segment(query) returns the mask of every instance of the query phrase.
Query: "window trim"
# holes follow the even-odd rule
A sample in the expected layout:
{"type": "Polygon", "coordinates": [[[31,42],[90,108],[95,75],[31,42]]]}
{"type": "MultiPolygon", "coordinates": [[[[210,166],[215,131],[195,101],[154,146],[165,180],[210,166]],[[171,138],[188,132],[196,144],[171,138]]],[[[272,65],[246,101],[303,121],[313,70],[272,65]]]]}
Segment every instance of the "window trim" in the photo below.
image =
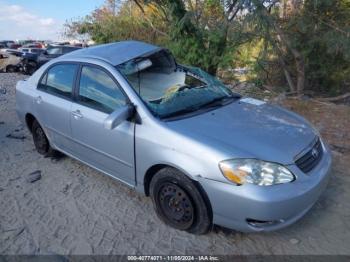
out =
{"type": "Polygon", "coordinates": [[[61,61],[51,65],[47,68],[46,68],[44,72],[39,79],[36,89],[40,91],[69,101],[73,101],[74,99],[74,90],[76,85],[78,73],[80,68],[79,63],[75,62],[68,61],[66,62],[61,61]],[[61,95],[57,93],[51,92],[46,89],[41,88],[40,86],[42,85],[41,83],[44,77],[45,78],[46,77],[45,87],[47,84],[47,77],[49,70],[58,65],[68,65],[75,65],[76,67],[73,80],[71,94],[68,98],[68,96],[61,95]]]}
{"type": "Polygon", "coordinates": [[[115,78],[111,72],[102,66],[91,63],[83,62],[79,62],[79,65],[75,84],[73,92],[73,101],[78,104],[100,112],[104,113],[108,115],[112,113],[106,112],[93,106],[91,106],[79,100],[79,96],[80,84],[82,69],[84,66],[96,68],[102,71],[108,75],[117,86],[120,90],[126,101],[126,105],[131,104],[132,104],[131,100],[130,99],[122,87],[119,83],[115,78]]]}

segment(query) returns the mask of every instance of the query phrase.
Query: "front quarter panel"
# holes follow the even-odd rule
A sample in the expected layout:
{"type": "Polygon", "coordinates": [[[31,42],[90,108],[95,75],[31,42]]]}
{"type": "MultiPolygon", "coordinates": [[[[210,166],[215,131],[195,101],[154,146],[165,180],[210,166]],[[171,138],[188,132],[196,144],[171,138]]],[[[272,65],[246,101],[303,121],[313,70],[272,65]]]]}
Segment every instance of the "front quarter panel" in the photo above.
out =
{"type": "Polygon", "coordinates": [[[181,171],[192,179],[197,181],[201,177],[220,177],[222,175],[218,167],[219,160],[225,159],[225,156],[206,145],[175,132],[168,128],[165,123],[155,119],[143,119],[141,126],[136,124],[135,139],[135,149],[137,173],[137,187],[138,191],[144,192],[144,177],[147,172],[152,166],[161,164],[173,167],[181,171]]]}

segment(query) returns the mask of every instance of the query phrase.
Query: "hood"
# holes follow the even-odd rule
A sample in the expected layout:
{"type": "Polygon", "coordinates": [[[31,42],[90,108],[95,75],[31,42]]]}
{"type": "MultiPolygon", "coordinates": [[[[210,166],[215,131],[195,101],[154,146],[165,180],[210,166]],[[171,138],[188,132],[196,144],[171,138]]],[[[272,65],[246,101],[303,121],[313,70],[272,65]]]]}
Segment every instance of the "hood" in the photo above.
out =
{"type": "Polygon", "coordinates": [[[268,104],[258,100],[245,98],[238,100],[214,110],[191,117],[179,120],[167,122],[167,125],[173,130],[191,138],[211,146],[218,150],[224,151],[224,153],[232,158],[255,158],[267,161],[275,162],[287,165],[294,163],[295,156],[308,146],[315,138],[315,134],[312,128],[305,119],[296,114],[282,108],[268,104]]]}

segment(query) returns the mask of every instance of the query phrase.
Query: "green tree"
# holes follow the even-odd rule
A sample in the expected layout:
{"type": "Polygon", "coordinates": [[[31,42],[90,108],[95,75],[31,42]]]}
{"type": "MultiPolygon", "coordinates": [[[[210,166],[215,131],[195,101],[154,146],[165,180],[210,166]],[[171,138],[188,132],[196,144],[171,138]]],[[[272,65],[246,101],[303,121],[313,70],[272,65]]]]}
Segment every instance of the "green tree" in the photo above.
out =
{"type": "MultiPolygon", "coordinates": [[[[293,0],[285,0],[280,3],[276,2],[273,6],[262,5],[256,0],[255,3],[258,8],[249,14],[252,18],[251,28],[256,28],[255,33],[266,41],[265,49],[262,53],[262,60],[276,61],[280,66],[280,71],[285,77],[291,91],[296,93],[301,94],[307,89],[331,93],[344,92],[349,88],[349,70],[350,62],[349,58],[350,38],[350,9],[348,0],[320,0],[316,1],[310,0],[301,1],[293,0]],[[257,24],[261,25],[256,27],[257,24]]],[[[262,71],[266,72],[266,68],[262,71]]]]}
{"type": "Polygon", "coordinates": [[[256,70],[259,83],[269,82],[274,85],[277,78],[279,84],[288,86],[291,92],[301,94],[308,90],[332,93],[344,92],[350,88],[350,0],[344,0],[157,0],[107,0],[106,4],[81,20],[67,22],[66,27],[66,35],[90,35],[92,39],[98,43],[105,43],[129,39],[140,40],[168,47],[176,57],[179,62],[200,67],[212,74],[216,74],[219,68],[239,66],[250,66],[256,70]]]}

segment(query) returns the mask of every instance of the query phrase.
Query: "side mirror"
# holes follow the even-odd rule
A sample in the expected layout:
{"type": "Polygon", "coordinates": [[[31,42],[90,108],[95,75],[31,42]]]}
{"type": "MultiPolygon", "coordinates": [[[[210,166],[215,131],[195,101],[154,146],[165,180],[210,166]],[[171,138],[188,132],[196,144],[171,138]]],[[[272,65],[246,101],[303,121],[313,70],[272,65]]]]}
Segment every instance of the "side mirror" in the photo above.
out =
{"type": "Polygon", "coordinates": [[[126,105],[120,108],[119,108],[111,113],[104,121],[104,127],[107,129],[111,130],[115,128],[123,122],[130,118],[132,116],[134,109],[135,108],[131,105],[126,105]]]}

